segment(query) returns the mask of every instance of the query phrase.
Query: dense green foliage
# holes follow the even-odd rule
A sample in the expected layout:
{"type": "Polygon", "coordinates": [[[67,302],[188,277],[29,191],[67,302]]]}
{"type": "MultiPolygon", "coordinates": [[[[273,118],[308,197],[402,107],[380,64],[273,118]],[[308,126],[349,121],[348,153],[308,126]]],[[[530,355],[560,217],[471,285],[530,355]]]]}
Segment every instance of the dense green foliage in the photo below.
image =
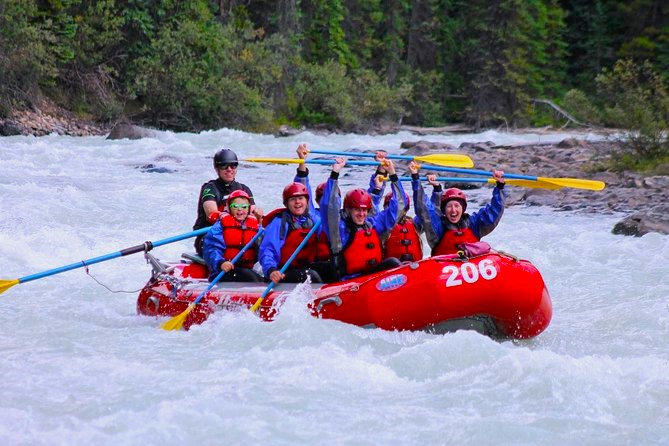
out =
{"type": "MultiPolygon", "coordinates": [[[[185,130],[230,127],[267,132],[281,122],[296,125],[326,124],[353,131],[364,131],[375,125],[391,123],[438,126],[455,120],[482,126],[539,124],[558,118],[532,105],[533,98],[548,98],[576,112],[584,122],[615,125],[660,136],[667,123],[665,82],[669,75],[669,3],[657,0],[367,0],[0,0],[0,118],[18,107],[32,106],[45,96],[78,114],[107,122],[124,118],[162,128],[185,130]],[[625,82],[622,72],[633,73],[642,85],[625,82]]],[[[664,151],[650,148],[651,157],[664,151]]]]}

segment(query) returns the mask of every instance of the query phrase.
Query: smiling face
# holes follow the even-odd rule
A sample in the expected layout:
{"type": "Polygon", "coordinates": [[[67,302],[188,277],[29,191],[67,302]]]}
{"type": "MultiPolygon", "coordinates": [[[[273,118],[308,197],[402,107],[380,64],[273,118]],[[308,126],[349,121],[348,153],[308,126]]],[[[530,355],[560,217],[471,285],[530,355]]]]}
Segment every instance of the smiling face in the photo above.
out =
{"type": "Polygon", "coordinates": [[[462,216],[463,212],[463,207],[461,203],[457,200],[451,200],[446,203],[445,207],[444,212],[447,218],[450,222],[454,224],[458,222],[462,216]]]}
{"type": "Polygon", "coordinates": [[[306,196],[297,196],[295,197],[291,197],[286,201],[286,206],[290,213],[296,216],[301,216],[307,211],[308,207],[308,200],[306,196]]]}
{"type": "Polygon", "coordinates": [[[356,225],[360,225],[364,224],[367,218],[368,214],[368,209],[364,208],[350,208],[349,211],[351,218],[356,225]]]}
{"type": "Polygon", "coordinates": [[[242,222],[248,217],[250,209],[250,203],[248,199],[241,197],[237,197],[232,200],[228,205],[229,212],[236,221],[242,222]]]}
{"type": "Polygon", "coordinates": [[[228,164],[223,164],[219,165],[216,169],[220,178],[224,181],[228,183],[234,181],[236,175],[237,167],[237,163],[230,163],[228,164]]]}

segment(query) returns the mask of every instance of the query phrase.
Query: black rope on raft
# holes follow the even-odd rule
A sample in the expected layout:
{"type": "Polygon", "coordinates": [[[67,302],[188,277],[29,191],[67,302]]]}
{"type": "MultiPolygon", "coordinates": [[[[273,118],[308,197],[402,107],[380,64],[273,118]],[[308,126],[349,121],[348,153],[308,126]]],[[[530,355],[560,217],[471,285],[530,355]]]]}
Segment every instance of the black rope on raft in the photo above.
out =
{"type": "Polygon", "coordinates": [[[83,261],[81,262],[84,267],[86,274],[90,277],[99,285],[106,289],[111,293],[118,293],[135,294],[141,291],[141,287],[140,289],[130,291],[126,290],[113,290],[109,287],[103,283],[101,282],[90,273],[88,265],[83,261]]]}

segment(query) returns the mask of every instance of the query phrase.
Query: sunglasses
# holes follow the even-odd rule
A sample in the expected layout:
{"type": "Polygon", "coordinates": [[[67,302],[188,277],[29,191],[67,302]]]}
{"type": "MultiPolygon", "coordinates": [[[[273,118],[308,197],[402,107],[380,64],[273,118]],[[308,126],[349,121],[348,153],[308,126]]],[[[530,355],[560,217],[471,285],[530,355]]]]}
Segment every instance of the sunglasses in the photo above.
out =
{"type": "Polygon", "coordinates": [[[250,204],[246,203],[233,203],[229,205],[230,208],[235,210],[240,209],[248,209],[250,206],[250,204]]]}
{"type": "Polygon", "coordinates": [[[238,164],[236,163],[227,163],[223,164],[219,164],[218,167],[222,170],[224,170],[228,168],[236,169],[238,166],[238,164]]]}

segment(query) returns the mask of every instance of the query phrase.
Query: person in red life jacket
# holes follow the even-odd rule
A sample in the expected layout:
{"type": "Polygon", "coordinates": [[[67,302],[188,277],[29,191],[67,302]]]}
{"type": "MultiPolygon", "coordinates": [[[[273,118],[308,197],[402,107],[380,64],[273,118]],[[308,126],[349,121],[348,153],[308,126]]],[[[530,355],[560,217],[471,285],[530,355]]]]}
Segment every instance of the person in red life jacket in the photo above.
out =
{"type": "MultiPolygon", "coordinates": [[[[317,238],[316,249],[313,262],[311,264],[311,269],[315,270],[324,282],[328,282],[333,281],[333,277],[332,266],[330,260],[332,255],[327,237],[322,226],[317,230],[319,232],[312,237],[317,238]]],[[[305,164],[299,164],[296,175],[293,181],[295,183],[301,183],[308,187],[307,179],[309,171],[305,164]]],[[[297,154],[299,159],[307,159],[309,151],[305,143],[297,147],[297,154]]],[[[325,181],[317,186],[315,194],[316,198],[314,205],[319,207],[319,202],[322,197],[323,190],[325,186],[325,181]]],[[[315,207],[315,214],[319,215],[318,211],[318,207],[315,207]]]]}
{"type": "Polygon", "coordinates": [[[375,215],[369,215],[373,205],[371,195],[365,189],[355,189],[348,192],[344,199],[344,211],[340,212],[339,197],[331,192],[338,187],[338,175],[345,164],[344,159],[338,157],[332,167],[332,172],[324,190],[320,211],[322,221],[327,223],[325,227],[333,254],[334,267],[340,277],[345,278],[357,276],[400,265],[400,261],[395,258],[383,259],[381,240],[389,233],[400,218],[400,206],[397,199],[402,200],[401,208],[406,206],[404,199],[405,194],[396,174],[392,161],[387,160],[387,167],[391,183],[392,195],[388,208],[375,215]]]}
{"type": "Polygon", "coordinates": [[[228,195],[226,210],[204,236],[203,247],[203,256],[210,272],[209,278],[210,282],[218,275],[221,270],[226,272],[221,281],[262,282],[263,278],[252,269],[257,260],[257,245],[247,249],[239,260],[234,265],[231,261],[250,241],[257,233],[259,229],[258,219],[250,215],[251,198],[248,193],[242,190],[235,190],[228,195]]]}
{"type": "MultiPolygon", "coordinates": [[[[240,183],[235,180],[238,166],[238,159],[236,153],[229,149],[221,149],[214,156],[213,162],[214,168],[217,173],[217,178],[206,183],[201,186],[198,202],[197,215],[193,228],[195,230],[211,226],[216,222],[225,208],[225,200],[230,193],[236,190],[243,190],[249,195],[251,207],[250,210],[259,220],[263,215],[262,209],[256,207],[252,192],[250,188],[244,184],[240,183]]],[[[202,244],[204,236],[200,235],[195,240],[194,245],[198,255],[202,255],[202,244]]]]}
{"type": "MultiPolygon", "coordinates": [[[[384,250],[384,258],[392,257],[397,258],[403,262],[417,261],[423,259],[422,241],[420,237],[422,227],[414,221],[417,218],[411,219],[407,214],[410,207],[410,201],[409,197],[405,192],[405,201],[407,205],[404,209],[399,220],[392,230],[383,244],[384,250]]],[[[392,197],[392,193],[387,193],[384,199],[384,209],[388,208],[392,197]]]]}
{"type": "Polygon", "coordinates": [[[304,182],[294,182],[286,186],[283,191],[283,202],[285,207],[273,211],[265,217],[264,222],[265,229],[264,238],[261,244],[259,254],[259,260],[266,278],[276,283],[281,281],[297,283],[306,281],[310,276],[312,283],[323,282],[317,271],[311,269],[311,265],[314,261],[317,249],[318,239],[316,235],[312,236],[293,261],[284,275],[279,271],[313,226],[321,219],[315,209],[311,196],[308,176],[304,176],[304,182]]]}
{"type": "MultiPolygon", "coordinates": [[[[506,193],[504,189],[504,172],[499,170],[492,170],[493,177],[496,181],[496,185],[493,189],[491,202],[472,214],[465,213],[467,206],[467,199],[465,194],[462,190],[455,188],[448,189],[442,194],[440,208],[436,209],[433,203],[427,199],[419,178],[417,164],[413,161],[408,165],[412,176],[412,183],[417,221],[424,229],[428,243],[432,250],[432,255],[454,254],[462,250],[463,243],[475,243],[494,230],[503,215],[506,199],[506,193]]],[[[436,183],[434,175],[427,175],[428,180],[432,185],[436,183]]]]}

